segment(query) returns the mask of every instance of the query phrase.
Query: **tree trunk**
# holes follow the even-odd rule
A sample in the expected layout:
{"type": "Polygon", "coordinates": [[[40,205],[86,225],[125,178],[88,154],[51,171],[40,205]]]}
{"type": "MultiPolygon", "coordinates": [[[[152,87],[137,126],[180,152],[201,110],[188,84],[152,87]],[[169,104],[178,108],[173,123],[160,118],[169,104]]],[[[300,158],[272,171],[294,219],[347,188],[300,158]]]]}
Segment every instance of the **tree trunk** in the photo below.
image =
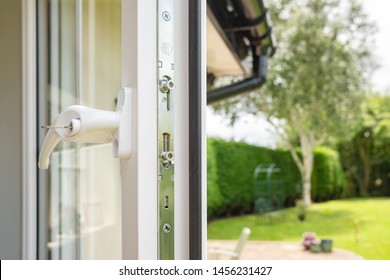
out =
{"type": "Polygon", "coordinates": [[[370,161],[369,160],[367,161],[363,161],[363,182],[362,187],[360,193],[360,195],[364,197],[369,196],[369,188],[371,180],[371,174],[372,166],[370,161]]]}
{"type": "Polygon", "coordinates": [[[313,152],[314,146],[314,140],[313,138],[312,140],[310,136],[301,136],[301,143],[303,162],[303,167],[300,171],[303,185],[303,194],[302,192],[303,197],[302,197],[305,205],[307,206],[311,204],[312,203],[311,196],[311,177],[313,168],[314,158],[313,152]]]}
{"type": "Polygon", "coordinates": [[[280,134],[287,145],[294,161],[298,167],[301,176],[303,188],[302,194],[302,198],[305,206],[312,204],[311,197],[311,178],[313,167],[314,159],[313,150],[315,146],[315,135],[313,131],[305,129],[304,125],[301,123],[302,117],[298,111],[292,108],[290,112],[291,121],[295,124],[293,126],[296,130],[298,134],[302,153],[302,157],[299,156],[294,146],[286,134],[280,133],[280,134]]]}
{"type": "Polygon", "coordinates": [[[307,206],[311,204],[312,203],[311,196],[311,181],[306,179],[303,182],[303,195],[302,193],[304,205],[307,206]]]}
{"type": "Polygon", "coordinates": [[[359,195],[362,196],[369,196],[369,187],[371,180],[372,161],[369,153],[366,149],[364,145],[360,144],[358,149],[359,153],[362,162],[363,168],[362,177],[362,182],[361,187],[359,191],[359,195]]]}
{"type": "Polygon", "coordinates": [[[297,165],[300,172],[303,187],[302,196],[303,201],[305,206],[309,206],[312,202],[311,197],[311,177],[313,168],[314,158],[313,151],[315,144],[315,139],[314,134],[310,133],[305,133],[301,132],[299,136],[302,153],[302,158],[299,157],[296,152],[294,147],[291,145],[289,145],[290,152],[294,160],[297,165]]]}

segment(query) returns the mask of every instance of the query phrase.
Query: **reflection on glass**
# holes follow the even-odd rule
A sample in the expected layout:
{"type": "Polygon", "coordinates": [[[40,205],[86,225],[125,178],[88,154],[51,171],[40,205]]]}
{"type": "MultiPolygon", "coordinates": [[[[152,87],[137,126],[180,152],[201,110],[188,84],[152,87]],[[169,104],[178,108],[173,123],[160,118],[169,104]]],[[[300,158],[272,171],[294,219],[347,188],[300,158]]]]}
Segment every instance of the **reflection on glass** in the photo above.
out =
{"type": "MultiPolygon", "coordinates": [[[[49,259],[121,259],[121,201],[120,162],[112,157],[111,144],[87,145],[61,142],[52,154],[49,177],[48,242],[47,247],[49,259]]],[[[121,84],[121,0],[48,0],[48,16],[49,20],[48,33],[48,61],[49,75],[47,98],[48,102],[47,107],[51,122],[63,110],[70,105],[79,104],[106,110],[115,110],[115,100],[121,84]]]]}

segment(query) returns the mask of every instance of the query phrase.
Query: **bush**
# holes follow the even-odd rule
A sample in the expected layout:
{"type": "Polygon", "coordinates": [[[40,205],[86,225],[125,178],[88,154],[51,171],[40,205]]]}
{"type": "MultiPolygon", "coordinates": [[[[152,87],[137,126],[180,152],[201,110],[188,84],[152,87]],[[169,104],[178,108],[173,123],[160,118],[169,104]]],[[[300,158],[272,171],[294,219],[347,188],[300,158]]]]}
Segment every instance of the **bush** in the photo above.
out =
{"type": "Polygon", "coordinates": [[[314,201],[324,201],[340,197],[342,193],[344,184],[345,183],[344,174],[340,162],[338,153],[334,150],[324,147],[319,147],[314,150],[314,162],[312,178],[312,197],[314,201]]]}
{"type": "MultiPolygon", "coordinates": [[[[266,166],[274,163],[282,172],[280,175],[284,182],[284,206],[293,206],[296,199],[301,198],[301,181],[300,174],[295,163],[292,158],[289,151],[278,149],[275,150],[251,145],[241,142],[226,141],[217,139],[208,139],[208,187],[207,191],[208,199],[208,216],[241,214],[253,211],[254,200],[253,191],[254,184],[253,179],[253,174],[257,165],[261,164],[266,166]]],[[[316,148],[314,152],[315,156],[312,179],[312,196],[315,201],[322,201],[340,197],[345,182],[343,171],[340,164],[337,152],[328,148],[316,148]]]]}
{"type": "Polygon", "coordinates": [[[217,216],[223,212],[222,206],[223,204],[223,199],[218,183],[217,171],[217,167],[215,155],[213,145],[213,139],[208,139],[207,144],[207,217],[217,216]]]}
{"type": "Polygon", "coordinates": [[[249,145],[245,143],[229,142],[218,140],[214,140],[213,145],[216,161],[218,167],[217,170],[218,183],[223,199],[223,211],[229,215],[231,214],[249,212],[252,208],[253,177],[252,177],[254,169],[259,162],[259,158],[264,158],[268,154],[264,152],[265,149],[249,145]]]}

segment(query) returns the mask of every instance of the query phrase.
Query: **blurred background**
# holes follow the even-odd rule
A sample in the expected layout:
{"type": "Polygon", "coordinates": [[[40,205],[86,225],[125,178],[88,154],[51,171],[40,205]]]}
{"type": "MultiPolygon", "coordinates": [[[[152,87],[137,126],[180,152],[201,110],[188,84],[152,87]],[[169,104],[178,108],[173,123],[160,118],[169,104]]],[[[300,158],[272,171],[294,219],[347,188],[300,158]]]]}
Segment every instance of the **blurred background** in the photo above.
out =
{"type": "MultiPolygon", "coordinates": [[[[272,1],[256,1],[269,15],[268,24],[273,34],[271,51],[263,52],[268,57],[266,77],[256,88],[250,88],[209,103],[207,114],[208,152],[208,203],[210,258],[233,258],[231,251],[241,253],[241,258],[298,259],[312,258],[347,259],[361,258],[372,259],[390,259],[390,242],[383,237],[390,233],[390,79],[390,37],[390,23],[385,11],[389,5],[381,1],[280,0],[272,1]],[[251,229],[246,237],[243,228],[251,229]],[[332,243],[331,254],[326,248],[332,243]],[[231,253],[224,254],[222,246],[231,253]]],[[[237,75],[209,75],[209,94],[217,89],[241,83],[249,76],[245,72],[237,75]]],[[[238,20],[227,27],[222,20],[217,22],[232,45],[237,45],[237,37],[231,36],[231,32],[248,32],[238,20]]],[[[227,13],[238,15],[245,9],[246,1],[224,1],[227,13]]],[[[240,61],[243,69],[255,61],[255,56],[248,55],[240,61]]],[[[253,55],[253,41],[250,33],[245,33],[249,46],[253,55]]]]}

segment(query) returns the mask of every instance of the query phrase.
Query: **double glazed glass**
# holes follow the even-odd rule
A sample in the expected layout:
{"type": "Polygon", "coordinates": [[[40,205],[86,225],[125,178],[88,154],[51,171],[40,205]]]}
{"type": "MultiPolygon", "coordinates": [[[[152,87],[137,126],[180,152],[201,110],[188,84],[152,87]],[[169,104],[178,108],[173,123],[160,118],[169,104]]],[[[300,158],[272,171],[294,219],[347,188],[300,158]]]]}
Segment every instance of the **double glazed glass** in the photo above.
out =
{"type": "MultiPolygon", "coordinates": [[[[45,62],[41,67],[45,68],[40,78],[43,82],[41,92],[40,124],[52,122],[69,105],[79,104],[99,109],[115,111],[117,94],[121,86],[121,0],[41,0],[38,14],[41,34],[39,44],[48,51],[43,52],[46,57],[39,60],[45,62]]],[[[40,171],[40,184],[45,206],[40,208],[40,217],[45,220],[46,230],[42,235],[40,249],[40,255],[50,259],[121,259],[121,190],[120,161],[112,156],[112,144],[89,145],[61,142],[51,155],[49,171],[40,171]]]]}

